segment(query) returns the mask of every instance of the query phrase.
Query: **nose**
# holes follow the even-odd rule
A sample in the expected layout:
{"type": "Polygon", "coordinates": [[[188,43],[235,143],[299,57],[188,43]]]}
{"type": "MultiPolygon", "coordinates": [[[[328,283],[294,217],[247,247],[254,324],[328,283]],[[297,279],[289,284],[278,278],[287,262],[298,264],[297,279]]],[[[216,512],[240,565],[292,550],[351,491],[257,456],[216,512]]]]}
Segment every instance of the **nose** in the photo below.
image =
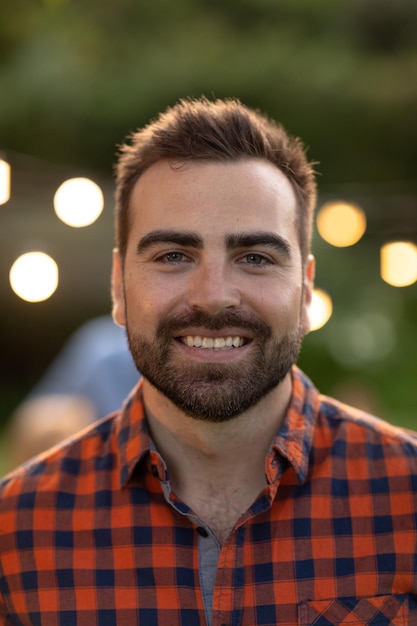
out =
{"type": "Polygon", "coordinates": [[[195,310],[201,310],[213,315],[217,314],[226,309],[235,308],[239,306],[241,302],[240,292],[233,278],[233,271],[228,264],[216,260],[206,263],[200,263],[199,267],[194,271],[188,297],[188,303],[191,308],[195,310]]]}

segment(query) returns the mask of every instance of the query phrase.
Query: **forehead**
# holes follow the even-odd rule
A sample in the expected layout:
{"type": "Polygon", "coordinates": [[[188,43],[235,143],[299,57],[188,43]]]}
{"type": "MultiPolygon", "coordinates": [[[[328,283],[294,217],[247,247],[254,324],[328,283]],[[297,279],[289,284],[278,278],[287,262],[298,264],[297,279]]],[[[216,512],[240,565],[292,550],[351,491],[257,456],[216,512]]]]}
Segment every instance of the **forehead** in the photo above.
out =
{"type": "Polygon", "coordinates": [[[282,172],[272,164],[260,159],[249,159],[229,163],[196,161],[177,163],[166,160],[159,161],[146,170],[133,188],[130,204],[131,232],[133,236],[162,228],[188,229],[196,232],[225,235],[229,232],[259,230],[285,231],[285,236],[296,236],[297,200],[292,184],[282,172]]]}

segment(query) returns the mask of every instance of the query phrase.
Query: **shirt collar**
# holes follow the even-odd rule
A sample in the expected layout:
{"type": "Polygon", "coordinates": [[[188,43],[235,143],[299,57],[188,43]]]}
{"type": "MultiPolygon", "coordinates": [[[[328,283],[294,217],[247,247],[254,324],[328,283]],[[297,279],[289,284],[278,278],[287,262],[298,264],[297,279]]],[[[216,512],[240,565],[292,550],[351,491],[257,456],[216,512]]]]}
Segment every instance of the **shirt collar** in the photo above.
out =
{"type": "Polygon", "coordinates": [[[135,469],[138,464],[146,455],[151,449],[151,441],[146,420],[142,396],[143,379],[141,378],[126,400],[120,412],[116,417],[116,443],[119,466],[119,475],[120,487],[124,486],[132,476],[135,469]]]}
{"type": "Polygon", "coordinates": [[[272,443],[272,449],[288,460],[292,466],[300,483],[304,483],[307,475],[310,455],[313,439],[313,431],[320,403],[318,391],[308,377],[297,367],[293,366],[291,371],[292,377],[292,393],[286,416],[277,434],[272,443]]]}
{"type": "MultiPolygon", "coordinates": [[[[306,479],[313,436],[313,429],[319,405],[319,393],[307,376],[297,366],[292,367],[292,393],[286,417],[272,443],[272,449],[288,460],[295,472],[299,481],[303,483],[306,479]]],[[[124,486],[129,480],[138,464],[152,449],[152,444],[145,416],[142,395],[142,387],[143,383],[142,378],[128,397],[120,412],[116,417],[116,431],[120,486],[124,486]]]]}

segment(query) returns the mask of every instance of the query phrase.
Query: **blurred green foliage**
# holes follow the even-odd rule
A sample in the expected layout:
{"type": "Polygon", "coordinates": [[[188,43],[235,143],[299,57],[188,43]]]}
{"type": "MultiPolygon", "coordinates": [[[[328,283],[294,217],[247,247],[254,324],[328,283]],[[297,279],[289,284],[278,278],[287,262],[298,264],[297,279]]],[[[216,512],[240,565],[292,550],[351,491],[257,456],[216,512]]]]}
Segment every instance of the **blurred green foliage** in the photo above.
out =
{"type": "Polygon", "coordinates": [[[235,96],[283,121],[294,132],[302,136],[310,147],[315,159],[319,159],[327,180],[378,180],[414,177],[417,154],[417,4],[412,0],[296,0],[156,0],[122,0],[115,2],[68,0],[3,0],[0,28],[0,132],[3,145],[56,160],[106,168],[113,159],[114,147],[126,134],[184,95],[235,96]]]}
{"type": "MultiPolygon", "coordinates": [[[[116,145],[130,132],[182,97],[204,95],[215,97],[233,96],[281,121],[291,132],[303,137],[312,159],[319,161],[321,200],[336,196],[361,202],[368,215],[369,227],[363,242],[353,248],[337,251],[316,238],[315,249],[318,260],[318,283],[332,294],[335,304],[334,316],[328,326],[307,338],[300,363],[323,390],[330,393],[348,383],[367,387],[370,399],[383,416],[414,428],[416,409],[416,285],[398,291],[379,280],[379,244],[395,235],[416,240],[417,222],[417,3],[413,0],[117,0],[2,0],[0,28],[0,148],[41,157],[51,162],[86,167],[110,176],[116,145]],[[368,321],[368,342],[390,342],[386,350],[373,350],[374,357],[349,358],[349,321],[373,314],[388,320],[391,330],[368,321]],[[369,323],[375,336],[370,338],[369,323]]],[[[82,317],[99,312],[90,308],[74,314],[73,327],[82,317]]]]}

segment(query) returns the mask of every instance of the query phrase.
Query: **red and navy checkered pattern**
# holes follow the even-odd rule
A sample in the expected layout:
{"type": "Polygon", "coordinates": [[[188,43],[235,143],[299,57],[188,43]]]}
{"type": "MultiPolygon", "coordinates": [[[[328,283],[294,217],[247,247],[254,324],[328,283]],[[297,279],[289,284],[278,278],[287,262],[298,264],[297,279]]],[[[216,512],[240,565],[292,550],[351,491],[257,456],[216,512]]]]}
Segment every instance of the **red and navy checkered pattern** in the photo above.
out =
{"type": "MultiPolygon", "coordinates": [[[[264,470],[269,484],[239,522],[221,550],[213,600],[213,626],[304,625],[324,626],[346,624],[417,624],[417,569],[416,534],[417,448],[415,436],[318,394],[308,379],[294,367],[292,400],[286,419],[273,442],[264,470]]],[[[50,626],[177,626],[198,626],[206,624],[199,578],[197,525],[168,505],[160,483],[167,478],[162,460],[150,447],[139,386],[123,410],[8,475],[0,486],[0,624],[50,626]]],[[[176,502],[181,511],[189,510],[183,503],[176,502]]]]}

